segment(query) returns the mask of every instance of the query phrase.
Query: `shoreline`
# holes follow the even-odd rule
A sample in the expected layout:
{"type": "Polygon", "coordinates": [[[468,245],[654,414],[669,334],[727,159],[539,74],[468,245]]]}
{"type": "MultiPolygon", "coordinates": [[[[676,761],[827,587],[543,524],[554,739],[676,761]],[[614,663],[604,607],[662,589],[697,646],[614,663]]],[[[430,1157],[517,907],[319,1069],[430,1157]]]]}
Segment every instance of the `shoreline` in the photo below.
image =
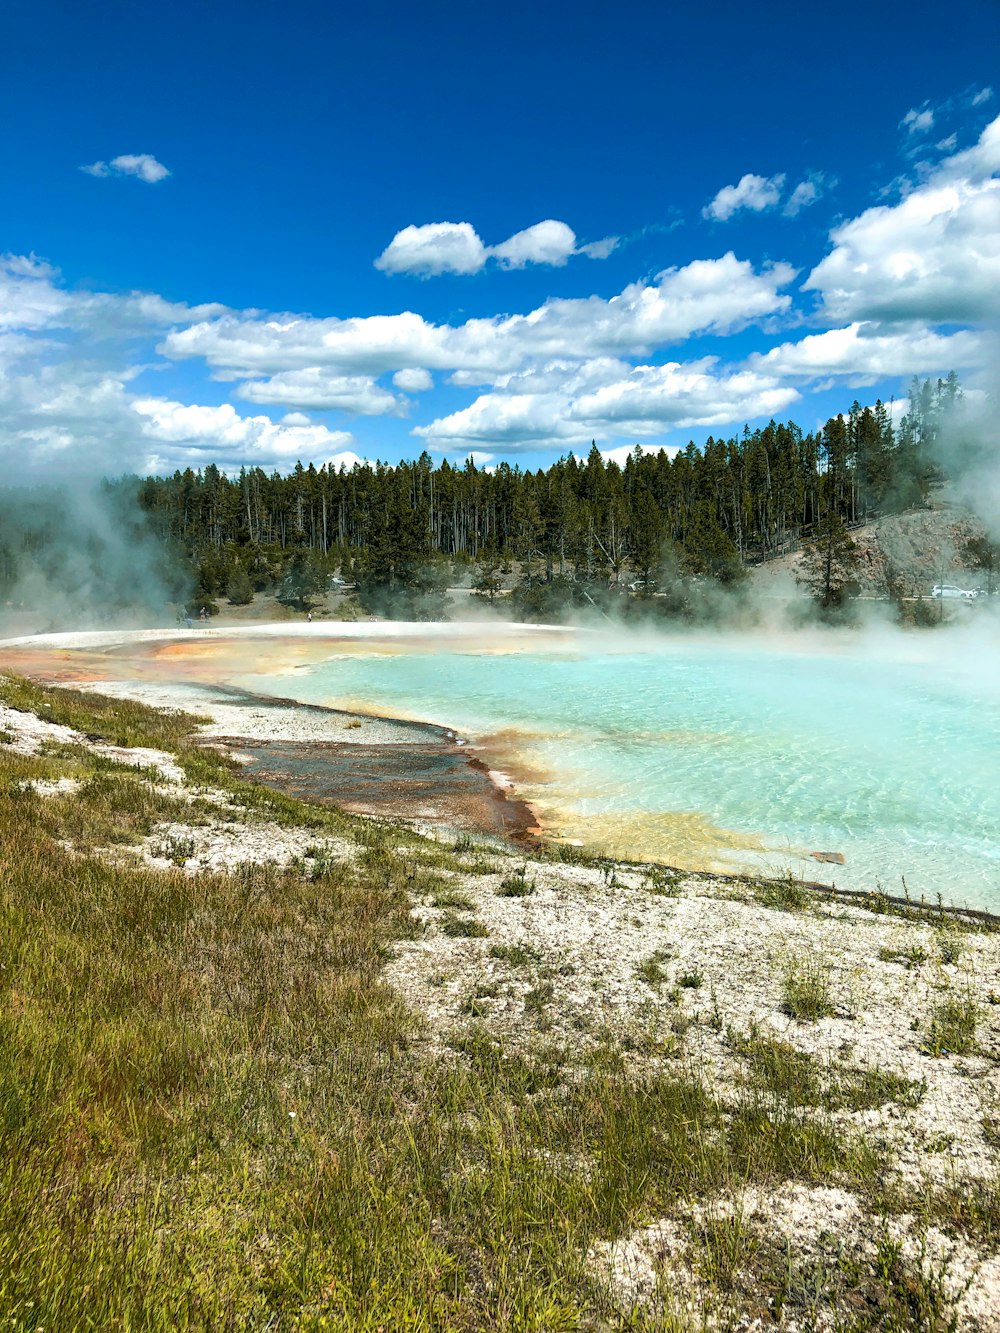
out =
{"type": "MultiPolygon", "coordinates": [[[[390,818],[503,837],[515,845],[537,847],[542,831],[530,803],[518,797],[511,781],[491,769],[453,729],[441,724],[342,709],[254,692],[226,684],[95,679],[71,684],[86,692],[129,698],[152,706],[208,715],[211,721],[197,730],[198,743],[229,753],[242,764],[243,776],[281,791],[372,818],[390,818]],[[407,778],[407,768],[419,771],[419,786],[407,778]]],[[[40,677],[43,683],[68,684],[40,677]]]]}
{"type": "MultiPolygon", "coordinates": [[[[319,622],[216,627],[53,632],[0,640],[0,663],[9,648],[11,668],[39,682],[129,698],[158,707],[207,714],[212,721],[198,731],[203,740],[243,757],[246,775],[268,785],[372,817],[390,817],[504,837],[517,847],[539,846],[543,831],[536,811],[518,793],[510,776],[481,759],[455,729],[446,724],[304,702],[277,693],[263,694],[205,676],[216,674],[201,660],[175,659],[176,675],[163,676],[145,653],[163,643],[170,648],[239,641],[296,639],[302,646],[387,640],[460,642],[470,637],[508,641],[512,630],[528,639],[567,641],[577,633],[573,628],[512,622],[319,622]],[[109,650],[135,645],[150,676],[105,677],[116,666],[109,650]],[[98,660],[59,661],[60,653],[93,653],[98,660]],[[416,766],[422,770],[422,787],[405,775],[416,766]],[[323,727],[322,718],[337,728],[323,727]]],[[[283,673],[273,674],[276,687],[283,673]]]]}

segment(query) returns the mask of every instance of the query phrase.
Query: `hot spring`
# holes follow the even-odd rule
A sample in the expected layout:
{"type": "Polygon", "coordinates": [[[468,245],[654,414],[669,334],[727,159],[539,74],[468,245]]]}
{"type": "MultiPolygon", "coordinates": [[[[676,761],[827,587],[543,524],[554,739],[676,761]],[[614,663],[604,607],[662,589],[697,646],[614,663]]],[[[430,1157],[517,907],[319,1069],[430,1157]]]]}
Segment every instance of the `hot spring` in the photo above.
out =
{"type": "Polygon", "coordinates": [[[539,635],[537,644],[512,630],[509,643],[493,632],[480,643],[472,626],[464,637],[396,639],[371,626],[378,639],[327,644],[328,653],[281,676],[238,673],[232,683],[309,702],[444,724],[477,747],[492,768],[509,773],[549,833],[615,854],[655,858],[684,867],[789,871],[842,886],[909,894],[1000,910],[1000,694],[995,636],[986,647],[969,633],[871,636],[816,635],[787,638],[641,638],[594,634],[539,635]],[[813,851],[842,853],[845,864],[816,864],[813,851]]]}

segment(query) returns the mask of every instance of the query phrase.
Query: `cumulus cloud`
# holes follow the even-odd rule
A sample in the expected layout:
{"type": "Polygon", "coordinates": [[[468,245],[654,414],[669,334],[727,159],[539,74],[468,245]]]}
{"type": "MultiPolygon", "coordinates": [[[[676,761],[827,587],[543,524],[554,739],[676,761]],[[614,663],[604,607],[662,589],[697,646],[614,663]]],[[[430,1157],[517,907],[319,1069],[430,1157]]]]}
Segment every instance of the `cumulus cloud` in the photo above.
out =
{"type": "Polygon", "coordinates": [[[647,355],[656,348],[679,342],[698,332],[724,333],[787,310],[791,299],[780,291],[796,276],[790,265],[777,264],[758,270],[730,252],[718,259],[694,261],[684,267],[664,270],[650,283],[632,283],[611,299],[597,297],[552,299],[525,315],[470,320],[460,325],[433,325],[414,312],[346,319],[285,316],[267,319],[229,313],[170,331],[160,346],[170,359],[203,358],[218,375],[251,379],[319,365],[338,374],[380,375],[410,368],[463,372],[465,384],[486,383],[531,361],[566,356],[578,361],[601,355],[647,355]]]}
{"type": "Polygon", "coordinates": [[[548,219],[516,233],[503,243],[493,247],[490,252],[503,268],[521,268],[529,264],[543,264],[553,266],[563,266],[576,251],[576,234],[565,222],[548,219]]]}
{"type": "Polygon", "coordinates": [[[575,367],[560,362],[507,378],[497,391],[481,395],[470,405],[413,431],[435,449],[448,451],[486,444],[500,454],[547,447],[563,448],[613,436],[649,437],[676,427],[718,426],[779,413],[799,397],[797,389],[749,369],[720,371],[715,357],[688,363],[632,366],[607,357],[575,367]]]}
{"type": "Polygon", "coordinates": [[[608,237],[579,246],[575,232],[563,221],[546,219],[515,234],[498,245],[487,247],[471,224],[446,222],[407,226],[397,233],[375,262],[375,267],[386,273],[428,277],[448,273],[466,275],[480,272],[492,257],[502,269],[519,269],[531,264],[562,267],[572,255],[581,254],[593,259],[605,259],[618,245],[618,237],[608,237]]]}
{"type": "Polygon", "coordinates": [[[944,160],[925,181],[893,206],[876,206],[835,228],[831,235],[833,249],[810,273],[803,289],[820,293],[824,312],[836,321],[872,320],[941,323],[989,322],[1000,316],[1000,182],[994,175],[1000,168],[1000,121],[999,117],[986,127],[975,146],[944,160]]]}
{"type": "Polygon", "coordinates": [[[94,177],[103,178],[114,176],[130,176],[153,185],[171,175],[170,171],[151,154],[122,154],[108,162],[99,161],[81,167],[80,170],[94,177]]]}
{"type": "Polygon", "coordinates": [[[402,369],[393,374],[393,385],[404,392],[415,393],[427,391],[433,388],[433,378],[427,370],[421,367],[413,367],[406,369],[402,369]]]}
{"type": "Polygon", "coordinates": [[[40,331],[68,330],[85,334],[90,341],[164,332],[174,326],[225,314],[227,307],[216,302],[193,306],[167,301],[155,294],[139,292],[115,294],[80,291],[70,292],[61,287],[59,270],[37,256],[0,255],[0,328],[40,331]]]}
{"type": "Polygon", "coordinates": [[[470,274],[478,272],[486,262],[487,252],[475,229],[468,222],[442,222],[418,226],[410,225],[399,231],[375,262],[375,267],[389,274],[410,274],[427,277],[445,273],[470,274]]]}
{"type": "Polygon", "coordinates": [[[313,424],[302,414],[289,415],[277,426],[266,416],[241,417],[233,406],[203,407],[135,392],[135,382],[154,357],[150,342],[178,322],[222,314],[225,306],[186,307],[147,293],[112,294],[64,291],[55,268],[34,256],[0,256],[0,471],[66,477],[204,466],[208,461],[233,470],[250,459],[265,467],[286,466],[293,458],[322,462],[354,443],[352,435],[313,424]]]}
{"type": "Polygon", "coordinates": [[[369,415],[402,414],[406,407],[405,401],[378,385],[371,376],[334,374],[319,367],[308,368],[280,373],[263,380],[252,380],[241,384],[237,391],[241,398],[259,404],[293,405],[315,410],[336,409],[355,415],[369,415]]]}
{"type": "Polygon", "coordinates": [[[933,374],[953,369],[978,368],[987,362],[990,352],[988,340],[977,332],[964,330],[948,334],[939,333],[925,326],[913,326],[885,331],[878,325],[856,322],[851,325],[808,336],[796,342],[787,342],[748,359],[747,366],[756,372],[779,377],[808,380],[844,377],[853,388],[872,383],[883,377],[908,377],[914,374],[933,374]]]}
{"type": "Polygon", "coordinates": [[[150,446],[154,458],[165,456],[176,463],[180,458],[199,467],[213,460],[224,467],[240,464],[272,466],[302,460],[324,462],[348,449],[355,441],[349,432],[331,430],[320,424],[276,424],[267,416],[242,417],[230,403],[213,406],[187,404],[163,398],[135,398],[130,405],[140,423],[144,439],[150,446]],[[156,451],[159,445],[171,446],[163,456],[156,451]]]}
{"type": "Polygon", "coordinates": [[[603,459],[607,462],[614,462],[620,467],[624,467],[628,460],[637,450],[642,454],[656,454],[662,450],[671,458],[681,451],[679,446],[664,446],[656,444],[648,445],[638,443],[622,445],[600,450],[603,459]]]}
{"type": "Polygon", "coordinates": [[[769,178],[750,173],[743,175],[737,184],[722,187],[701,213],[706,219],[716,221],[727,221],[738,211],[745,210],[759,213],[778,206],[785,181],[785,175],[781,173],[769,178]]]}

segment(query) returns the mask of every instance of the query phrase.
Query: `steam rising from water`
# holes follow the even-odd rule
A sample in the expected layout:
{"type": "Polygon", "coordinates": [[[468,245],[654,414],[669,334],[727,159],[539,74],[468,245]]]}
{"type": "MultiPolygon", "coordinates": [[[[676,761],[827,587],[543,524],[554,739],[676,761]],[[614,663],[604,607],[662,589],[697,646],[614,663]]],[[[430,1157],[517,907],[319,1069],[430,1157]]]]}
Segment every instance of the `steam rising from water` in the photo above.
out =
{"type": "Polygon", "coordinates": [[[170,603],[183,601],[187,592],[185,575],[164,544],[154,537],[137,503],[133,484],[110,485],[82,475],[70,482],[13,485],[0,492],[0,636],[16,633],[26,627],[56,629],[81,628],[112,624],[136,626],[169,624],[174,616],[170,603]]]}

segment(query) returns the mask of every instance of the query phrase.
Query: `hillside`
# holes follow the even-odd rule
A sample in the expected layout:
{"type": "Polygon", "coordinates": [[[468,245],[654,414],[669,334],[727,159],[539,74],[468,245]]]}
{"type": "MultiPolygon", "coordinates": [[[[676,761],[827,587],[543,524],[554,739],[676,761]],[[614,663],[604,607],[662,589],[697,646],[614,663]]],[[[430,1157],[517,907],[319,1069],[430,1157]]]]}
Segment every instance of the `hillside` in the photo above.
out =
{"type": "MultiPolygon", "coordinates": [[[[859,563],[856,576],[863,596],[888,597],[891,582],[895,582],[897,594],[906,597],[929,597],[932,587],[940,582],[953,583],[966,588],[985,586],[985,575],[969,560],[969,541],[987,536],[982,522],[970,511],[960,506],[941,502],[934,507],[885,516],[850,532],[858,550],[859,563]]],[[[764,592],[793,584],[802,567],[802,551],[795,551],[755,568],[752,579],[764,592]]]]}

